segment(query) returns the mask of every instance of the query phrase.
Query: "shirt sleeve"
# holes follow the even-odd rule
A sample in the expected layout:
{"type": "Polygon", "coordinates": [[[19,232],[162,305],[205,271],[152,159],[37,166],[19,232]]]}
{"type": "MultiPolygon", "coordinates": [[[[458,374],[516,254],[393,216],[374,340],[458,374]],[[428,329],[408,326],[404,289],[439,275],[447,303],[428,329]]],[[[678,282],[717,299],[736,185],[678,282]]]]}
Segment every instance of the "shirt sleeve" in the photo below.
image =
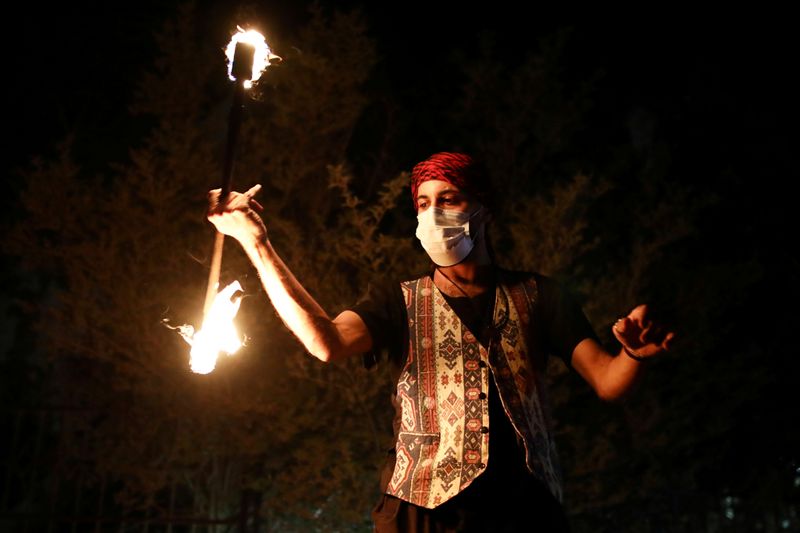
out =
{"type": "Polygon", "coordinates": [[[583,340],[589,338],[599,340],[586,316],[572,293],[554,280],[540,275],[537,280],[541,318],[544,324],[545,345],[549,352],[563,360],[567,365],[571,367],[571,358],[575,347],[583,340]]]}
{"type": "Polygon", "coordinates": [[[402,357],[407,335],[406,314],[400,283],[388,283],[370,284],[366,293],[350,310],[359,315],[364,322],[370,334],[373,346],[371,350],[363,355],[365,368],[370,368],[379,362],[384,354],[391,361],[399,361],[402,357]]]}

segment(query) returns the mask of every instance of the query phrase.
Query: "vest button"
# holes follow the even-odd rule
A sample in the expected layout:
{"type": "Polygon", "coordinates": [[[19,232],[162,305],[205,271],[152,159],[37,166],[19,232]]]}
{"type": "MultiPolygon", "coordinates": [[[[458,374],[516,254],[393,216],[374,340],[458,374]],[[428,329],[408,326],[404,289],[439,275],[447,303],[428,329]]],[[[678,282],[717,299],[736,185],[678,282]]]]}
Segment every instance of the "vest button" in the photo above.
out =
{"type": "Polygon", "coordinates": [[[486,468],[486,464],[484,463],[479,463],[478,467],[481,469],[485,469],[486,468]]]}
{"type": "Polygon", "coordinates": [[[485,434],[489,432],[489,428],[485,426],[480,429],[481,434],[482,433],[485,434]]]}
{"type": "Polygon", "coordinates": [[[483,400],[486,399],[487,396],[486,393],[482,392],[479,395],[479,399],[483,400]]]}
{"type": "Polygon", "coordinates": [[[484,368],[488,365],[487,364],[484,360],[480,360],[478,364],[479,364],[479,367],[484,368]]]}

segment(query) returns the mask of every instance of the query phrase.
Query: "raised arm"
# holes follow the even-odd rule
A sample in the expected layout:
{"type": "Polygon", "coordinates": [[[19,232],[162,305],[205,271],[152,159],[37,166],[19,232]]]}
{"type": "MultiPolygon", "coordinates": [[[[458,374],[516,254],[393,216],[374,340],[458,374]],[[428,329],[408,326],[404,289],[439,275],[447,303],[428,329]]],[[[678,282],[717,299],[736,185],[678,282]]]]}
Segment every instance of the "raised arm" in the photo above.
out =
{"type": "Polygon", "coordinates": [[[611,401],[621,398],[632,389],[642,373],[646,361],[668,350],[674,338],[674,333],[664,329],[647,318],[647,305],[640,305],[631,311],[629,315],[618,320],[611,330],[623,347],[616,356],[610,354],[593,339],[585,339],[576,346],[572,355],[572,365],[594,389],[600,398],[611,401]]]}
{"type": "Polygon", "coordinates": [[[275,251],[268,238],[266,227],[257,212],[264,209],[254,198],[261,187],[257,185],[244,193],[231,192],[224,208],[218,206],[219,190],[209,191],[210,210],[207,217],[219,231],[238,240],[257,270],[263,286],[279,316],[304,346],[308,352],[322,361],[328,362],[367,352],[372,346],[372,341],[368,330],[362,319],[353,311],[344,311],[333,320],[303,287],[275,251]]]}

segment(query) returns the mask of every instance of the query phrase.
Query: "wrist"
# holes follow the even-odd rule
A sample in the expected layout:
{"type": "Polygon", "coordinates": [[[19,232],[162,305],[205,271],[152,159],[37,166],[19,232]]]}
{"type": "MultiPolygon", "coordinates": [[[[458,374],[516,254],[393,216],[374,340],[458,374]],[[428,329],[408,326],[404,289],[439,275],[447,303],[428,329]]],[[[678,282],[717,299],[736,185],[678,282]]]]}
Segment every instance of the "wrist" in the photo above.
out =
{"type": "Polygon", "coordinates": [[[265,245],[268,243],[268,239],[266,233],[261,234],[249,235],[236,238],[239,241],[243,248],[248,249],[255,249],[259,247],[259,245],[265,245]]]}
{"type": "Polygon", "coordinates": [[[623,344],[622,347],[623,351],[625,355],[634,360],[641,363],[642,362],[646,362],[647,358],[636,354],[623,344]]]}

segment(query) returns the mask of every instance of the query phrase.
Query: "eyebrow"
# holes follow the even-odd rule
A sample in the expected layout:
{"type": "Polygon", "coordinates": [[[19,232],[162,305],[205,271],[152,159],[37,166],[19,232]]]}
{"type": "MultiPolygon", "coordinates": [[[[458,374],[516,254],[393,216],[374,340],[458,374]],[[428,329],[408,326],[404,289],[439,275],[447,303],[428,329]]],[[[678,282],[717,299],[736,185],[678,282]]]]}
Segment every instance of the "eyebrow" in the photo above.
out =
{"type": "MultiPolygon", "coordinates": [[[[451,193],[461,194],[461,191],[454,189],[449,188],[440,191],[435,195],[438,197],[442,196],[446,194],[451,193]]],[[[417,196],[417,200],[422,199],[428,199],[429,197],[430,196],[424,194],[420,194],[417,196]]]]}

